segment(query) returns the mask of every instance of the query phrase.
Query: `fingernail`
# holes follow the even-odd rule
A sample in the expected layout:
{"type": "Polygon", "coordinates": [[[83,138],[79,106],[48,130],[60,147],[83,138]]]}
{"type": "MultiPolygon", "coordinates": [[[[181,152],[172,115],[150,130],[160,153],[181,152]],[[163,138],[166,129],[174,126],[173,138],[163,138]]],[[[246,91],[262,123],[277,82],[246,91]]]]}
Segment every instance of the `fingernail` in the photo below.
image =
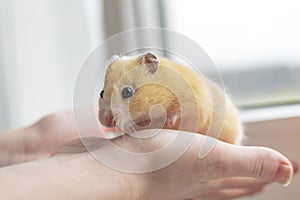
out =
{"type": "Polygon", "coordinates": [[[274,177],[272,181],[282,184],[285,188],[286,187],[291,183],[293,175],[293,169],[292,167],[288,165],[280,164],[274,177]],[[288,177],[287,175],[288,173],[288,177]]]}

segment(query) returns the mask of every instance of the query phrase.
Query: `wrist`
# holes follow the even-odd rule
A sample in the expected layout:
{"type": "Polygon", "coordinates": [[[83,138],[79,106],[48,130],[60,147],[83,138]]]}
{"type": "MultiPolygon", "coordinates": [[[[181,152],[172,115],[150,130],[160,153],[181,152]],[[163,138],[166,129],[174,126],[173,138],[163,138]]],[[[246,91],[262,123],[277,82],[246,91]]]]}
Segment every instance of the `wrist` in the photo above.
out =
{"type": "Polygon", "coordinates": [[[105,143],[102,146],[100,142],[104,140],[102,138],[97,142],[97,138],[93,138],[91,142],[86,141],[85,143],[86,145],[91,144],[94,148],[93,152],[88,152],[84,147],[80,139],[74,141],[68,145],[64,146],[53,155],[50,159],[61,159],[60,162],[65,164],[65,168],[72,169],[78,172],[70,172],[73,174],[78,174],[79,178],[82,183],[90,184],[91,182],[95,182],[95,188],[89,187],[90,191],[89,193],[94,195],[92,199],[96,199],[100,197],[103,199],[110,199],[115,200],[122,199],[127,200],[145,199],[149,199],[149,174],[140,174],[128,173],[116,170],[106,165],[102,162],[96,159],[93,155],[97,154],[97,151],[106,151],[107,147],[105,143]],[[71,167],[66,167],[69,165],[71,167]],[[86,173],[79,173],[84,172],[86,173]]]}
{"type": "MultiPolygon", "coordinates": [[[[74,174],[78,173],[80,183],[83,187],[87,187],[89,185],[87,194],[90,194],[89,198],[82,198],[85,199],[105,199],[118,200],[120,199],[129,200],[150,199],[147,193],[147,183],[144,175],[132,174],[118,171],[104,165],[88,153],[83,153],[81,154],[74,155],[75,159],[66,165],[72,165],[69,167],[76,165],[76,167],[73,167],[74,172],[70,172],[70,174],[74,174]]],[[[80,191],[80,187],[76,190],[80,191]]]]}

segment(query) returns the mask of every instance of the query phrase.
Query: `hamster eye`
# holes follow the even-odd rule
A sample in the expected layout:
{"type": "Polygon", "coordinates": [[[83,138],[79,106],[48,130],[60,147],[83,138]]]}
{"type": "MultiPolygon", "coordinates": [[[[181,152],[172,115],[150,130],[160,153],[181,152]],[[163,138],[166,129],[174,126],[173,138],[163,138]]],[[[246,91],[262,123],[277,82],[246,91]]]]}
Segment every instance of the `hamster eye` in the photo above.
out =
{"type": "Polygon", "coordinates": [[[124,98],[128,98],[134,95],[132,94],[134,93],[132,88],[130,87],[125,87],[124,89],[123,87],[122,94],[123,99],[124,98]]]}
{"type": "Polygon", "coordinates": [[[103,100],[104,91],[103,89],[100,93],[100,96],[103,100]]]}

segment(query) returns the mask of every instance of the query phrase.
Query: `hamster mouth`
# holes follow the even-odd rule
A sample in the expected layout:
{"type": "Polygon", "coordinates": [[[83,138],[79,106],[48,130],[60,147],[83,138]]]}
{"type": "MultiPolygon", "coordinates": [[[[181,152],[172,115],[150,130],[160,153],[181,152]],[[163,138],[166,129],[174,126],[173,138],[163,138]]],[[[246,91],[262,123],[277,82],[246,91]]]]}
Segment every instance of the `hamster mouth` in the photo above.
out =
{"type": "Polygon", "coordinates": [[[103,123],[101,124],[108,128],[112,128],[116,127],[116,120],[113,118],[110,119],[103,123]]]}
{"type": "Polygon", "coordinates": [[[114,119],[112,122],[108,127],[111,128],[116,127],[116,121],[114,119]]]}

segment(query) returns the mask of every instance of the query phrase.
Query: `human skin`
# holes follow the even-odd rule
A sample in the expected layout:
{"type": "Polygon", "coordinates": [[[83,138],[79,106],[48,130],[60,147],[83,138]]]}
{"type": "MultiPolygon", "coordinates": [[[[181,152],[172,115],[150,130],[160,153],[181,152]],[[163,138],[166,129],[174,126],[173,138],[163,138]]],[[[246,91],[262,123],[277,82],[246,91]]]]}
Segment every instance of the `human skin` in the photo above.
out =
{"type": "MultiPolygon", "coordinates": [[[[279,153],[271,149],[259,147],[245,147],[232,145],[218,141],[212,151],[204,159],[198,159],[198,153],[205,137],[201,135],[196,135],[195,140],[191,146],[177,161],[163,169],[143,174],[137,174],[125,173],[106,167],[85,151],[75,151],[80,148],[80,141],[76,141],[57,150],[56,154],[47,159],[37,160],[52,154],[56,148],[73,138],[78,137],[70,119],[70,113],[59,116],[39,122],[32,127],[27,127],[25,133],[21,129],[12,133],[15,135],[8,140],[21,145],[15,150],[11,147],[9,157],[14,157],[9,163],[7,157],[5,163],[9,164],[31,160],[36,160],[31,162],[0,168],[0,199],[76,199],[180,199],[196,198],[201,199],[228,199],[253,194],[259,191],[267,184],[271,182],[277,182],[285,185],[291,177],[292,171],[292,166],[289,160],[279,153]],[[25,136],[32,139],[23,143],[17,140],[25,136]],[[40,134],[46,139],[52,136],[52,141],[42,141],[40,134]],[[15,156],[22,153],[22,149],[27,149],[24,156],[15,156]],[[27,144],[32,148],[26,147],[20,147],[27,144]],[[63,126],[60,120],[66,120],[63,126]]],[[[163,133],[146,140],[138,141],[140,145],[132,145],[137,143],[136,139],[129,136],[123,136],[112,140],[117,145],[132,152],[138,152],[150,149],[156,149],[168,143],[174,136],[174,131],[164,129],[163,133]]],[[[96,148],[104,152],[109,147],[104,143],[96,148]]],[[[103,142],[103,137],[97,139],[103,142]]],[[[6,157],[1,155],[1,160],[6,157]]],[[[2,142],[6,139],[1,138],[2,142]]]]}
{"type": "Polygon", "coordinates": [[[54,152],[56,148],[71,140],[79,137],[77,133],[73,118],[73,112],[61,112],[63,113],[49,115],[43,118],[37,122],[29,126],[15,130],[0,132],[0,167],[13,164],[25,162],[48,157],[54,152]]]}
{"type": "MultiPolygon", "coordinates": [[[[19,163],[36,160],[38,159],[47,158],[53,154],[57,148],[74,139],[79,138],[79,135],[76,128],[73,112],[67,111],[48,115],[44,117],[40,120],[33,124],[29,126],[14,130],[0,132],[0,167],[3,166],[19,163]]],[[[87,135],[93,136],[104,137],[101,131],[97,130],[86,130],[90,133],[87,135]]],[[[108,130],[112,131],[115,129],[110,129],[103,127],[104,132],[108,130]]]]}

